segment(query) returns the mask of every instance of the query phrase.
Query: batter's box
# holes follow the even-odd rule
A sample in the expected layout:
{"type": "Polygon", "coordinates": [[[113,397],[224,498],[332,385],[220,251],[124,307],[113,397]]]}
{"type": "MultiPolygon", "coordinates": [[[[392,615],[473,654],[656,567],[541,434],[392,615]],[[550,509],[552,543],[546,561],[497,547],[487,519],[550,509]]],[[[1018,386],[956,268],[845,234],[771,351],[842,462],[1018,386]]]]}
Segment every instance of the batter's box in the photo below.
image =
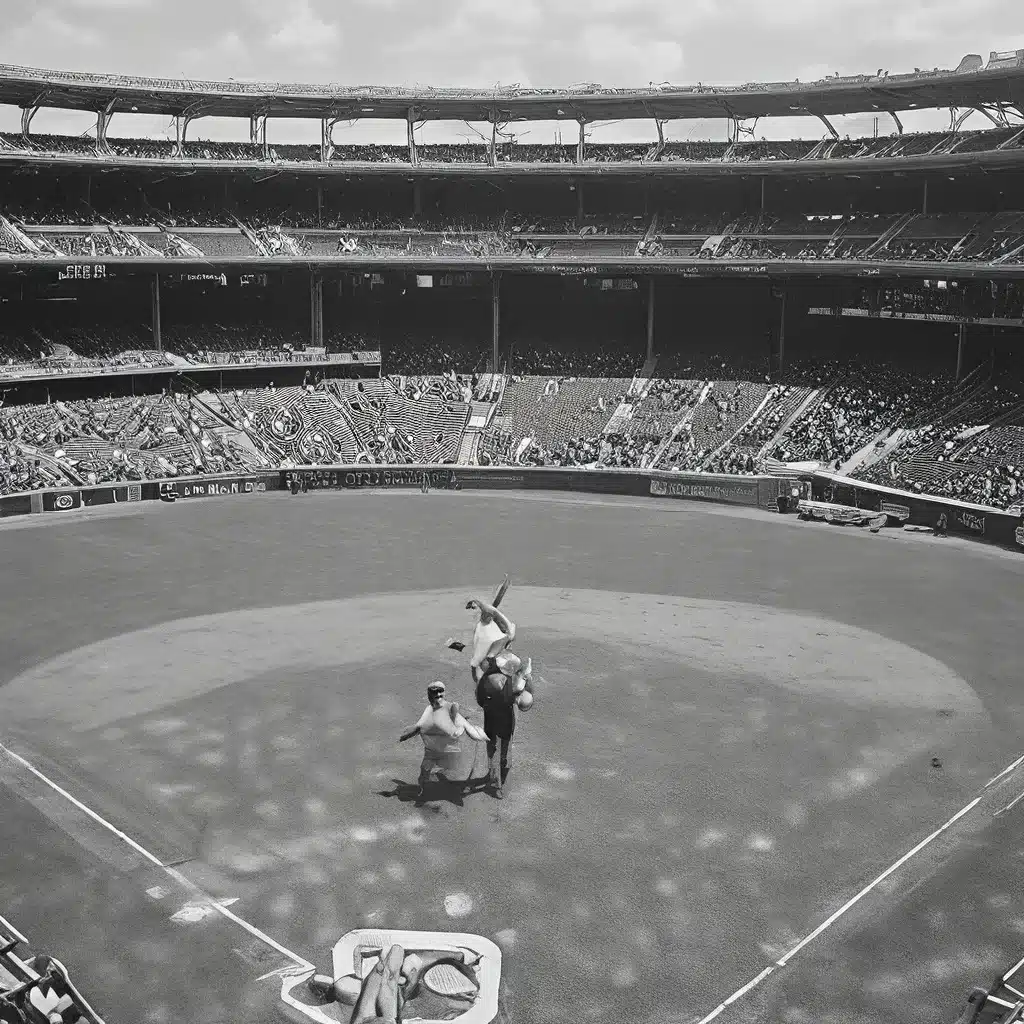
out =
{"type": "MultiPolygon", "coordinates": [[[[396,943],[404,949],[403,988],[406,998],[405,1014],[423,1024],[457,1021],[463,1024],[489,1024],[497,1016],[502,954],[496,944],[481,936],[465,933],[401,931],[374,929],[358,929],[346,934],[333,948],[333,979],[343,1003],[354,1002],[363,982],[381,958],[396,943]]],[[[348,1007],[340,1003],[312,1005],[305,990],[310,981],[308,972],[304,975],[284,978],[282,982],[282,1000],[291,1011],[289,1018],[311,1020],[321,1024],[334,1024],[347,1018],[348,1007]]]]}

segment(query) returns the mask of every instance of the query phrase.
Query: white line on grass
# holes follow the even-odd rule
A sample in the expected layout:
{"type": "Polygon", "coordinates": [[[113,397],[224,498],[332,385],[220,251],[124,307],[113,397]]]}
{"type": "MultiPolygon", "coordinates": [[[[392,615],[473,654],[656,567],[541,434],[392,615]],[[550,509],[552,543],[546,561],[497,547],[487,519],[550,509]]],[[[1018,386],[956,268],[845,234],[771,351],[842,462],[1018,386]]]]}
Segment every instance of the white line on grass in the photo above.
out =
{"type": "Polygon", "coordinates": [[[23,767],[97,823],[114,835],[146,860],[163,871],[195,898],[212,907],[221,915],[267,946],[294,962],[295,966],[305,971],[315,971],[315,965],[277,942],[259,929],[244,920],[207,894],[175,868],[166,865],[132,838],[109,822],[38,770],[23,757],[0,743],[0,750],[23,767]]]}
{"type": "Polygon", "coordinates": [[[999,817],[1011,810],[1014,807],[1024,799],[1024,792],[1021,792],[1016,798],[996,812],[995,813],[994,817],[999,817]]]}
{"type": "MultiPolygon", "coordinates": [[[[718,1005],[711,1013],[700,1019],[699,1024],[708,1024],[778,969],[786,967],[789,960],[820,935],[845,913],[889,876],[978,805],[984,797],[979,795],[931,834],[893,864],[841,907],[777,961],[767,967],[757,976],[718,1005]]],[[[985,784],[982,793],[999,780],[1024,763],[1023,755],[985,784]]]]}

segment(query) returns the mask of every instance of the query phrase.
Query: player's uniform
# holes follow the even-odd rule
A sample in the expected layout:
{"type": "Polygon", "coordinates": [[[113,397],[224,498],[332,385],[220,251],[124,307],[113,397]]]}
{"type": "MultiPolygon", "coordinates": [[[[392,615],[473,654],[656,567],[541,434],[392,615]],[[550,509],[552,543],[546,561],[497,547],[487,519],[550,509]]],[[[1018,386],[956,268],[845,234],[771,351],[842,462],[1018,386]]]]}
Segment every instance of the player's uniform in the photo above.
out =
{"type": "Polygon", "coordinates": [[[421,788],[434,771],[448,772],[456,767],[461,748],[458,740],[465,730],[461,723],[453,722],[448,703],[444,701],[438,709],[428,706],[416,724],[424,744],[424,755],[419,774],[419,781],[421,788]]]}
{"type": "Polygon", "coordinates": [[[487,622],[478,621],[474,629],[473,642],[473,661],[480,659],[478,668],[475,673],[475,678],[479,680],[494,672],[506,676],[513,676],[521,667],[521,661],[516,655],[507,651],[513,641],[493,619],[487,622]]]}

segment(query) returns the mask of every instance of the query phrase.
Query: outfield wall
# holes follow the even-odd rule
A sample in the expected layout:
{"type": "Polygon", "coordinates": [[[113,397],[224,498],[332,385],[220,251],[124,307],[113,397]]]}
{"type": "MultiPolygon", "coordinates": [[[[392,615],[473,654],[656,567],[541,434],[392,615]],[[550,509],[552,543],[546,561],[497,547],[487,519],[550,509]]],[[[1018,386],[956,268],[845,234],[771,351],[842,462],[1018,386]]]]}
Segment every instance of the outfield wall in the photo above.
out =
{"type": "Polygon", "coordinates": [[[889,524],[934,527],[944,512],[948,533],[1020,550],[1024,549],[1024,520],[1021,516],[956,501],[908,493],[824,473],[798,478],[677,473],[615,469],[587,469],[548,467],[379,466],[349,465],[195,477],[48,490],[0,497],[0,517],[37,513],[67,512],[95,506],[158,500],[191,500],[197,498],[256,495],[270,491],[306,490],[421,489],[425,478],[430,489],[554,491],[664,498],[735,505],[777,511],[780,494],[789,497],[789,511],[795,511],[798,496],[887,514],[889,524]]]}
{"type": "Polygon", "coordinates": [[[812,491],[814,499],[886,514],[890,521],[934,528],[944,513],[946,518],[947,533],[1024,551],[1024,518],[1019,514],[1013,514],[987,507],[928,495],[919,495],[827,473],[816,473],[813,478],[812,491]]]}

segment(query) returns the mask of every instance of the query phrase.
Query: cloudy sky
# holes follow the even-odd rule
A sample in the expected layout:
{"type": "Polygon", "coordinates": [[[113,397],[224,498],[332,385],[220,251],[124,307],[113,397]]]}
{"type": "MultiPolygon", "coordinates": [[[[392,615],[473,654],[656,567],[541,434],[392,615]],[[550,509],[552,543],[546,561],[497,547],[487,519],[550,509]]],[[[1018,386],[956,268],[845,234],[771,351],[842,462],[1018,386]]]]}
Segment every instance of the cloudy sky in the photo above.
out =
{"type": "MultiPolygon", "coordinates": [[[[0,63],[169,77],[386,84],[561,86],[584,82],[617,85],[694,82],[736,84],[747,81],[812,80],[827,75],[956,66],[965,54],[1024,48],[1024,4],[1019,0],[511,0],[0,0],[0,63]]],[[[376,124],[338,130],[337,141],[404,141],[404,125],[376,124]]],[[[167,120],[120,116],[112,124],[111,135],[166,135],[167,120]]],[[[90,117],[43,111],[33,130],[81,132],[88,128],[90,117]]],[[[820,123],[760,123],[758,133],[769,137],[820,136],[820,123]]],[[[248,124],[200,121],[192,137],[244,138],[248,124]]],[[[669,138],[722,138],[721,124],[669,124],[669,138]]],[[[303,141],[317,139],[317,126],[271,123],[271,139],[303,141]]],[[[595,130],[594,139],[653,136],[653,126],[607,125],[595,130]]],[[[465,125],[428,126],[423,140],[473,137],[465,125]]],[[[529,141],[552,141],[555,125],[530,128],[529,141]]],[[[852,134],[871,134],[871,119],[837,126],[852,134]]],[[[17,126],[17,112],[0,108],[0,130],[17,126]]],[[[563,126],[567,138],[574,138],[575,124],[563,126]]]]}

